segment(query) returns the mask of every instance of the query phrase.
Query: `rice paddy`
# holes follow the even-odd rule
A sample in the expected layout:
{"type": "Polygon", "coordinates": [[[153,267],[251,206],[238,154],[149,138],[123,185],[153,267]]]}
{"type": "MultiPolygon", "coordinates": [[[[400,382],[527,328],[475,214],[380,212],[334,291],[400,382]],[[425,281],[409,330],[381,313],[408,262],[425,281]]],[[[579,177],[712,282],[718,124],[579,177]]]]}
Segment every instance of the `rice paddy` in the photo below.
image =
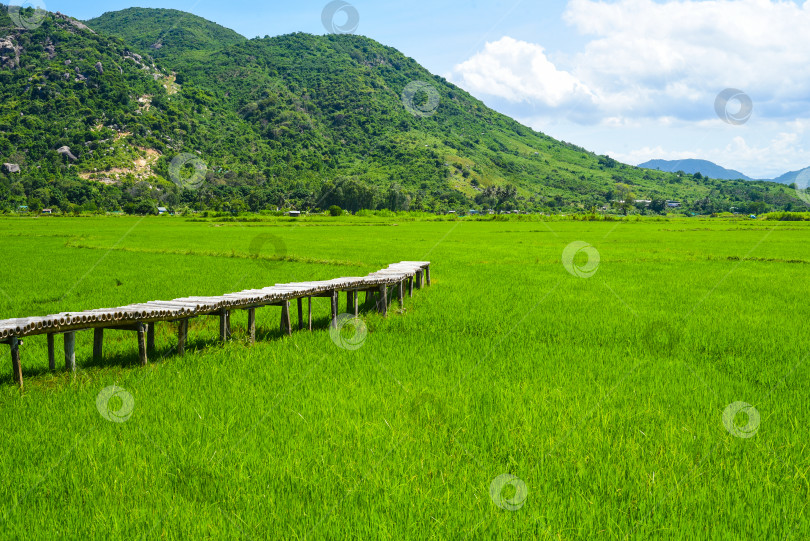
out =
{"type": "Polygon", "coordinates": [[[805,282],[810,262],[810,224],[736,219],[631,220],[618,222],[453,220],[353,217],[237,222],[166,217],[0,219],[0,318],[22,317],[196,295],[206,296],[288,282],[362,276],[400,260],[431,261],[432,285],[392,305],[386,318],[368,308],[360,314],[368,333],[354,349],[329,334],[329,299],[315,299],[315,330],[281,336],[277,310],[257,311],[258,343],[248,346],[245,315],[234,315],[232,341],[219,343],[216,320],[192,319],[185,355],[176,356],[176,328],[161,324],[149,365],[142,368],[130,333],[106,335],[104,361],[92,362],[92,333],[77,334],[77,372],[49,371],[45,336],[28,338],[21,349],[25,389],[13,385],[8,347],[3,344],[0,393],[0,535],[4,538],[80,538],[491,539],[808,538],[808,468],[808,306],[805,282]]]}

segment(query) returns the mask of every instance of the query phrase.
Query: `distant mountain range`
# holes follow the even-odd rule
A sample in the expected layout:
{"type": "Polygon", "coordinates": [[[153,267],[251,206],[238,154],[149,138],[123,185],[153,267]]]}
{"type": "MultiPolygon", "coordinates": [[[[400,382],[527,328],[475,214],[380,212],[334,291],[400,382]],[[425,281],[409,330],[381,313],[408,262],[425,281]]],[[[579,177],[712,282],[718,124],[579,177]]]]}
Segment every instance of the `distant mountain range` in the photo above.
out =
{"type": "Polygon", "coordinates": [[[783,184],[790,184],[795,182],[799,176],[803,174],[803,182],[799,185],[804,189],[807,185],[808,178],[810,178],[810,167],[799,170],[786,173],[772,180],[775,182],[783,184]]]}
{"type": "Polygon", "coordinates": [[[685,173],[692,174],[699,173],[704,176],[715,179],[730,180],[745,180],[749,181],[764,180],[788,185],[796,181],[797,177],[803,173],[810,175],[810,167],[796,171],[789,172],[773,179],[755,179],[744,174],[739,171],[725,168],[717,164],[707,160],[692,159],[676,160],[669,160],[655,159],[639,164],[638,167],[668,172],[676,172],[681,171],[685,173]]]}

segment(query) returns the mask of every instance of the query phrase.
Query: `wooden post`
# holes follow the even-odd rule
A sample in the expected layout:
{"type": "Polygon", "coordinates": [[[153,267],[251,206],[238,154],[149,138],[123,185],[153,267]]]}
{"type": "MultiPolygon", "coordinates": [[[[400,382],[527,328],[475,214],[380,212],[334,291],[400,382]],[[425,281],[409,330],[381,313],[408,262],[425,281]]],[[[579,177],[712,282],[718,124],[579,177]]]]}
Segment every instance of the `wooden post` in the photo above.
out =
{"type": "Polygon", "coordinates": [[[13,379],[19,386],[21,390],[23,387],[23,382],[19,349],[21,343],[19,339],[15,337],[11,337],[9,343],[11,352],[13,379]]]}
{"type": "Polygon", "coordinates": [[[352,308],[351,308],[353,304],[352,298],[354,294],[354,292],[350,290],[346,292],[346,313],[350,313],[352,308]]]}
{"type": "Polygon", "coordinates": [[[48,333],[47,336],[48,358],[49,362],[49,369],[53,371],[55,368],[55,356],[54,337],[54,333],[48,333]]]}
{"type": "Polygon", "coordinates": [[[228,310],[224,309],[220,309],[220,340],[224,341],[228,341],[229,331],[228,318],[229,314],[228,310]]]}
{"type": "Polygon", "coordinates": [[[337,325],[338,305],[339,293],[337,290],[333,290],[331,297],[331,318],[330,327],[335,329],[337,325]]]}
{"type": "Polygon", "coordinates": [[[308,297],[308,331],[312,331],[313,327],[312,308],[312,297],[308,297]]]}
{"type": "Polygon", "coordinates": [[[299,330],[303,330],[304,329],[303,306],[303,299],[299,297],[297,300],[298,314],[299,330]]]}
{"type": "Polygon", "coordinates": [[[420,290],[422,288],[423,276],[423,270],[419,269],[421,270],[416,271],[416,278],[417,286],[420,290]]]}
{"type": "Polygon", "coordinates": [[[354,307],[353,305],[354,316],[357,317],[359,316],[359,291],[355,291],[353,297],[353,301],[354,307]]]}
{"type": "Polygon", "coordinates": [[[75,340],[76,332],[68,332],[63,335],[64,341],[65,365],[66,370],[73,372],[75,372],[75,340]]]}
{"type": "Polygon", "coordinates": [[[251,345],[255,344],[256,331],[255,314],[255,308],[248,308],[248,331],[250,343],[251,345]]]}
{"type": "Polygon", "coordinates": [[[378,311],[384,315],[387,315],[387,291],[388,285],[382,284],[379,288],[380,298],[378,304],[378,311]]]}
{"type": "Polygon", "coordinates": [[[427,287],[431,285],[430,269],[430,265],[428,265],[425,269],[425,273],[427,287]]]}
{"type": "Polygon", "coordinates": [[[154,352],[155,348],[155,332],[156,322],[152,322],[147,324],[147,350],[150,352],[154,352]]]}
{"type": "Polygon", "coordinates": [[[291,335],[290,305],[289,300],[285,300],[282,304],[281,320],[280,329],[283,334],[291,335]]]}
{"type": "Polygon", "coordinates": [[[408,278],[409,297],[413,297],[414,281],[414,277],[412,276],[408,278]]]}
{"type": "Polygon", "coordinates": [[[136,325],[137,331],[137,335],[139,355],[141,365],[146,365],[148,361],[147,355],[146,332],[146,325],[143,323],[139,323],[136,325]]]}
{"type": "Polygon", "coordinates": [[[398,283],[398,300],[401,308],[402,307],[404,306],[404,280],[399,282],[398,283]]]}
{"type": "Polygon", "coordinates": [[[93,358],[95,363],[100,363],[103,359],[103,336],[104,328],[94,328],[94,335],[93,358]]]}
{"type": "Polygon", "coordinates": [[[180,356],[184,355],[188,332],[188,327],[189,319],[183,319],[179,321],[178,328],[178,337],[177,354],[180,356]]]}

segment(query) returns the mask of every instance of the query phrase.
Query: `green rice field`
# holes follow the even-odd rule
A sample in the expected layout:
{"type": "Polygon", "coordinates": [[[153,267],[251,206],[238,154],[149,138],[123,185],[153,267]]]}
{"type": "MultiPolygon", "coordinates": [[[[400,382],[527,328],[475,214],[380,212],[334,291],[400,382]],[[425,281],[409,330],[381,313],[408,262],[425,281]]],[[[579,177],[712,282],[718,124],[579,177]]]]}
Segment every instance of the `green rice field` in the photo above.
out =
{"type": "Polygon", "coordinates": [[[329,332],[329,299],[314,299],[316,330],[280,334],[277,306],[257,311],[258,343],[247,345],[245,312],[234,314],[232,341],[219,343],[217,318],[192,319],[186,353],[177,357],[175,324],[157,325],[157,350],[141,368],[133,333],[108,332],[103,363],[92,362],[92,332],[77,334],[77,372],[64,371],[57,337],[57,371],[49,371],[45,335],[25,338],[21,351],[25,389],[13,384],[9,348],[0,344],[0,539],[24,539],[806,539],[810,536],[810,379],[810,305],[806,283],[810,264],[810,222],[683,218],[616,221],[427,219],[356,217],[228,221],[166,217],[0,218],[0,318],[22,317],[196,295],[212,295],[288,282],[364,275],[402,260],[431,261],[432,283],[382,317],[369,306],[360,314],[368,331],[356,349],[344,348],[329,332]],[[114,385],[123,390],[101,409],[102,390],[114,385]]]}

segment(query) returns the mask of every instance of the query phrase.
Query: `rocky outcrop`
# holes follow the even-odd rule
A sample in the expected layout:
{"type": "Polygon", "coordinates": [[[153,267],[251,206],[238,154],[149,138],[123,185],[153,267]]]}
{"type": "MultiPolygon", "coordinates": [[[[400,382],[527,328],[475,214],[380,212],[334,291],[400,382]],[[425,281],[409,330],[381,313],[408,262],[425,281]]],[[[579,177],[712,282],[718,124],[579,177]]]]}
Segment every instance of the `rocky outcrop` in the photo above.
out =
{"type": "Polygon", "coordinates": [[[87,31],[93,34],[97,33],[90,28],[79,21],[70,17],[59,12],[55,12],[53,16],[57,19],[61,19],[67,22],[76,28],[87,31]]]}
{"type": "Polygon", "coordinates": [[[100,73],[98,74],[103,74],[104,72],[102,63],[100,61],[95,64],[95,69],[100,73]]]}
{"type": "Polygon", "coordinates": [[[7,173],[20,173],[20,165],[12,163],[4,163],[3,166],[7,173]]]}
{"type": "Polygon", "coordinates": [[[10,35],[0,39],[0,69],[13,69],[20,66],[20,54],[22,50],[14,41],[14,37],[10,35]]]}
{"type": "Polygon", "coordinates": [[[70,160],[75,161],[78,159],[71,151],[70,147],[66,146],[60,147],[62,148],[57,149],[57,152],[68,157],[70,160]]]}

